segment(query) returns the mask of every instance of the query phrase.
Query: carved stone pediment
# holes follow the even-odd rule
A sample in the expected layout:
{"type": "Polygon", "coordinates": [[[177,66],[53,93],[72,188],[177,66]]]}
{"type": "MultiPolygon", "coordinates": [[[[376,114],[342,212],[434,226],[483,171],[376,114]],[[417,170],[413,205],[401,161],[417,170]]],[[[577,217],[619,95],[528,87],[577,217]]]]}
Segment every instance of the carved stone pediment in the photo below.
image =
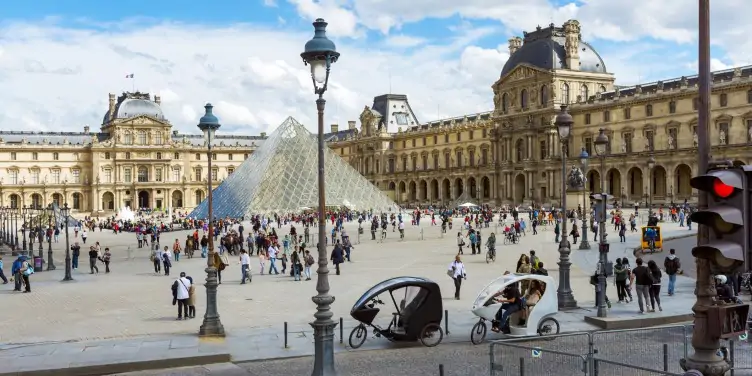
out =
{"type": "Polygon", "coordinates": [[[506,84],[530,78],[534,78],[545,71],[543,71],[527,65],[523,64],[517,67],[511,71],[505,76],[500,79],[501,83],[506,84]]]}

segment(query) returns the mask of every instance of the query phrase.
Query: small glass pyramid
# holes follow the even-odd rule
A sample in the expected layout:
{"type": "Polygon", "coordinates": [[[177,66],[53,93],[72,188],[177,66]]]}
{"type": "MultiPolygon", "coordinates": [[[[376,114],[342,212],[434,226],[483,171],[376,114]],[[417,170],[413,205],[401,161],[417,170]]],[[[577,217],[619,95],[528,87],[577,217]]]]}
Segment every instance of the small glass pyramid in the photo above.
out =
{"type": "MultiPolygon", "coordinates": [[[[317,138],[292,117],[288,117],[262,144],[250,157],[246,160],[222,183],[213,192],[213,212],[214,218],[230,217],[235,218],[274,212],[282,214],[318,207],[317,166],[318,151],[317,138]]],[[[370,210],[377,212],[399,211],[397,205],[344,160],[327,147],[324,152],[325,162],[326,206],[346,208],[359,211],[370,210]]],[[[205,200],[188,215],[192,218],[208,218],[208,200],[205,200]]]]}

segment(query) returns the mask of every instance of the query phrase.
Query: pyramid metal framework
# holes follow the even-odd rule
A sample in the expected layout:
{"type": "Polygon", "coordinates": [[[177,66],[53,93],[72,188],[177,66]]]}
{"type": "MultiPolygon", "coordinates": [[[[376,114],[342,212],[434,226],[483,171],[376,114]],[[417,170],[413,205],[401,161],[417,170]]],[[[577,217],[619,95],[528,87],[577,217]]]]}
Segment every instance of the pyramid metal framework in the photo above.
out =
{"type": "MultiPolygon", "coordinates": [[[[289,117],[262,143],[262,145],[213,191],[213,213],[215,218],[227,217],[236,218],[257,214],[298,212],[305,208],[314,208],[318,206],[317,170],[318,146],[316,135],[311,134],[305,127],[293,118],[289,117]]],[[[325,160],[326,207],[345,207],[353,210],[398,211],[397,205],[344,160],[327,147],[324,152],[325,160]]],[[[193,218],[208,218],[208,200],[204,200],[189,216],[193,218]]]]}

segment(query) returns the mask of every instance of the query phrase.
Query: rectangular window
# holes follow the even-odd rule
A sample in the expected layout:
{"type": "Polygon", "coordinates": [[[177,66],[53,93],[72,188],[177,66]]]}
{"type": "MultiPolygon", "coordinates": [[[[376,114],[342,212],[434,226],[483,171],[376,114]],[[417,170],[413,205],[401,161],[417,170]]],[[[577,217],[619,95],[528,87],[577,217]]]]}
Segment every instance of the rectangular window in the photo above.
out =
{"type": "Polygon", "coordinates": [[[593,154],[593,149],[592,151],[593,144],[593,140],[591,137],[587,137],[584,141],[584,146],[587,153],[592,156],[593,154]]]}
{"type": "Polygon", "coordinates": [[[59,161],[59,153],[55,152],[53,154],[53,160],[57,161],[58,159],[59,161]]]}
{"type": "Polygon", "coordinates": [[[174,153],[173,159],[180,159],[180,154],[178,153],[174,153]]]}
{"type": "Polygon", "coordinates": [[[669,113],[672,114],[676,113],[676,102],[674,101],[670,101],[668,105],[669,105],[669,113]]]}
{"type": "Polygon", "coordinates": [[[218,169],[216,168],[212,168],[212,181],[217,181],[218,179],[218,169]]]}
{"type": "Polygon", "coordinates": [[[40,171],[35,169],[31,171],[31,184],[40,184],[40,171]]]}
{"type": "Polygon", "coordinates": [[[719,95],[719,101],[720,107],[726,107],[728,104],[728,98],[726,93],[723,93],[719,95]]]}
{"type": "Polygon", "coordinates": [[[395,160],[394,158],[390,158],[388,161],[388,173],[394,173],[395,171],[395,160]]]}
{"type": "Polygon", "coordinates": [[[412,147],[416,147],[416,139],[412,139],[411,141],[412,145],[412,147]]]}
{"type": "Polygon", "coordinates": [[[546,159],[547,155],[546,154],[546,142],[544,141],[540,141],[539,146],[540,153],[539,156],[540,160],[546,159]]]}
{"type": "MultiPolygon", "coordinates": [[[[230,153],[228,155],[228,160],[232,161],[233,159],[233,155],[234,154],[230,153]]],[[[344,151],[343,152],[344,154],[344,151]]]]}
{"type": "Polygon", "coordinates": [[[216,153],[212,153],[212,160],[217,160],[217,155],[216,153]]]}
{"type": "Polygon", "coordinates": [[[139,131],[138,136],[138,140],[140,145],[146,145],[147,143],[147,135],[145,131],[139,131]]]}
{"type": "Polygon", "coordinates": [[[423,155],[422,158],[422,170],[428,170],[428,157],[427,155],[423,155]]]}
{"type": "Polygon", "coordinates": [[[485,127],[482,131],[482,138],[487,138],[487,130],[485,127]]]}
{"type": "Polygon", "coordinates": [[[456,152],[456,167],[462,168],[463,166],[462,159],[463,155],[461,150],[456,152]]]}
{"type": "Polygon", "coordinates": [[[475,165],[475,155],[474,150],[472,150],[468,151],[468,153],[469,158],[468,159],[468,163],[470,167],[474,167],[475,165]]]}
{"type": "Polygon", "coordinates": [[[443,154],[445,155],[444,168],[448,168],[451,167],[450,156],[450,154],[448,153],[443,154]]]}
{"type": "Polygon", "coordinates": [[[633,137],[632,133],[625,133],[624,136],[625,148],[625,152],[628,153],[632,153],[633,145],[632,144],[633,137]]]}
{"type": "Polygon", "coordinates": [[[438,169],[439,167],[439,156],[438,154],[434,154],[433,157],[433,163],[432,168],[434,169],[438,169]]]}
{"type": "Polygon", "coordinates": [[[80,170],[74,169],[72,172],[72,179],[74,184],[79,184],[80,182],[80,170]]]}
{"type": "Polygon", "coordinates": [[[488,164],[488,149],[481,149],[481,165],[485,165],[484,166],[488,164]]]}
{"type": "Polygon", "coordinates": [[[627,120],[631,119],[631,108],[628,107],[624,109],[624,118],[627,120]]]}
{"type": "Polygon", "coordinates": [[[417,158],[415,157],[411,157],[411,167],[412,171],[415,171],[417,168],[417,158]]]}
{"type": "Polygon", "coordinates": [[[132,181],[132,172],[130,168],[125,168],[124,171],[124,182],[129,183],[132,181]]]}
{"type": "Polygon", "coordinates": [[[587,125],[591,124],[591,114],[585,114],[585,124],[587,125]]]}
{"type": "Polygon", "coordinates": [[[610,116],[610,111],[604,111],[603,116],[603,121],[605,122],[609,122],[611,121],[610,116]]]}
{"type": "Polygon", "coordinates": [[[11,152],[10,155],[10,159],[13,160],[17,160],[17,153],[15,152],[11,152]]]}
{"type": "Polygon", "coordinates": [[[18,170],[11,170],[10,173],[10,184],[16,185],[17,183],[18,185],[18,170]]]}
{"type": "Polygon", "coordinates": [[[196,153],[195,155],[195,159],[197,160],[201,160],[201,155],[200,153],[196,153]]]}
{"type": "Polygon", "coordinates": [[[444,137],[444,143],[449,143],[449,134],[445,134],[444,137]]]}
{"type": "Polygon", "coordinates": [[[474,130],[470,130],[469,133],[469,140],[473,140],[474,138],[474,130]]]}
{"type": "Polygon", "coordinates": [[[163,172],[162,168],[156,168],[155,171],[155,180],[158,182],[162,182],[163,180],[163,172]]]}
{"type": "Polygon", "coordinates": [[[434,135],[433,138],[433,143],[435,146],[438,142],[438,138],[437,135],[434,135]]]}
{"type": "Polygon", "coordinates": [[[227,168],[228,174],[228,176],[232,174],[233,173],[235,169],[233,167],[229,167],[227,168]]]}
{"type": "Polygon", "coordinates": [[[112,183],[112,171],[111,169],[108,169],[104,170],[104,183],[112,183]]]}
{"type": "Polygon", "coordinates": [[[196,167],[194,170],[194,177],[195,181],[201,181],[202,179],[202,168],[200,167],[196,167]]]}
{"type": "Polygon", "coordinates": [[[53,169],[52,172],[52,183],[55,184],[59,184],[60,182],[60,169],[53,169]]]}
{"type": "Polygon", "coordinates": [[[461,138],[461,134],[463,133],[459,132],[457,134],[457,141],[460,142],[461,142],[462,136],[461,138]]]}
{"type": "Polygon", "coordinates": [[[155,142],[157,145],[161,145],[163,142],[162,133],[160,132],[156,132],[155,135],[155,142]]]}
{"type": "Polygon", "coordinates": [[[179,182],[180,180],[180,171],[178,168],[174,168],[172,171],[172,181],[175,182],[179,182]]]}
{"type": "Polygon", "coordinates": [[[38,154],[37,152],[33,152],[32,155],[32,159],[34,160],[38,160],[38,154]]]}
{"type": "Polygon", "coordinates": [[[162,158],[162,154],[161,152],[157,152],[156,154],[156,158],[157,160],[161,160],[162,158]]]}

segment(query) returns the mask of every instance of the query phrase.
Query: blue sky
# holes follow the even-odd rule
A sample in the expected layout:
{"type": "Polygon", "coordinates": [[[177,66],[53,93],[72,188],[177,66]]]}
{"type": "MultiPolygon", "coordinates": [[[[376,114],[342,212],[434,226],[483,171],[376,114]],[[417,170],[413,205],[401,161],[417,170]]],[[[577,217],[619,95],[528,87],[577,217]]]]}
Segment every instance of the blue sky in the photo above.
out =
{"type": "MultiPolygon", "coordinates": [[[[558,0],[462,0],[414,0],[410,2],[385,2],[381,0],[218,0],[203,2],[133,0],[123,4],[89,0],[38,0],[31,2],[5,2],[0,27],[0,81],[10,89],[0,94],[0,100],[26,110],[20,115],[0,115],[0,127],[21,122],[31,129],[75,129],[99,122],[108,93],[136,88],[163,95],[163,109],[177,128],[192,127],[204,101],[218,102],[217,109],[236,132],[254,132],[271,129],[289,115],[311,125],[310,89],[298,53],[311,33],[311,20],[322,16],[330,22],[329,32],[344,55],[333,71],[330,99],[332,122],[354,120],[374,96],[390,91],[407,94],[421,121],[491,110],[492,100],[491,86],[508,56],[507,39],[528,30],[576,17],[582,23],[583,37],[600,53],[619,84],[627,85],[692,74],[696,71],[696,12],[683,0],[615,2],[611,0],[568,1],[558,0]],[[135,80],[123,80],[127,73],[135,73],[135,80]]],[[[745,37],[752,29],[742,15],[752,12],[752,1],[729,0],[713,8],[713,68],[720,69],[752,63],[752,41],[745,37]]]]}

